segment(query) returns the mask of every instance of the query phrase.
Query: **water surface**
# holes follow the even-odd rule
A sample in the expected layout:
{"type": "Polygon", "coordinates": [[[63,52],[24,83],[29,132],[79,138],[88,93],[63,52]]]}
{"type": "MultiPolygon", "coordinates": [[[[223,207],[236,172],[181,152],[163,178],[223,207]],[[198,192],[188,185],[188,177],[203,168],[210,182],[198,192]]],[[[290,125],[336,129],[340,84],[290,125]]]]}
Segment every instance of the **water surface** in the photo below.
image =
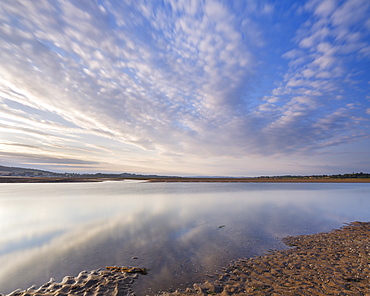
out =
{"type": "Polygon", "coordinates": [[[310,234],[329,230],[340,227],[346,222],[370,220],[370,184],[262,183],[165,183],[105,182],[100,183],[40,184],[0,184],[0,263],[0,293],[9,293],[17,288],[25,289],[34,284],[41,285],[52,277],[59,281],[66,275],[75,276],[81,271],[103,268],[108,265],[145,267],[151,269],[148,275],[140,277],[134,286],[139,295],[175,287],[183,287],[194,281],[202,281],[208,273],[220,272],[231,260],[262,254],[270,249],[286,248],[280,239],[288,235],[310,234]]]}

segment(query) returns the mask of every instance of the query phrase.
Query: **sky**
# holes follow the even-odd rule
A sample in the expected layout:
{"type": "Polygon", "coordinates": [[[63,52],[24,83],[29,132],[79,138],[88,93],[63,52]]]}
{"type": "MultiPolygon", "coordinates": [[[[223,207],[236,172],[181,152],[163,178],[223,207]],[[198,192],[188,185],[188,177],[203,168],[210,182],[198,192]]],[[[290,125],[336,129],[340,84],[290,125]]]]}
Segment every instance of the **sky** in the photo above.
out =
{"type": "Polygon", "coordinates": [[[60,172],[129,172],[133,173],[188,176],[238,176],[330,174],[370,171],[370,0],[309,0],[305,1],[223,0],[154,0],[0,0],[0,165],[36,168],[60,172]]]}

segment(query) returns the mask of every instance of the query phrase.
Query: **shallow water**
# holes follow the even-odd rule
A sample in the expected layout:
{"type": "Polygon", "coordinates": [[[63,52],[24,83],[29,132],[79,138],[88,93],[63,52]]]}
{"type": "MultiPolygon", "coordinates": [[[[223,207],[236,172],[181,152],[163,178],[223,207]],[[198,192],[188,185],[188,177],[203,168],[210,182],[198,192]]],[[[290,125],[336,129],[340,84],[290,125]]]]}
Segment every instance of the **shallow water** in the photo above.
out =
{"type": "Polygon", "coordinates": [[[100,183],[40,184],[0,184],[0,293],[9,293],[17,288],[25,289],[34,284],[40,286],[52,277],[59,281],[66,275],[75,276],[82,270],[103,269],[108,265],[145,267],[151,269],[148,275],[139,277],[134,288],[140,295],[176,287],[185,287],[188,283],[205,280],[207,274],[218,272],[232,260],[262,254],[270,249],[286,248],[279,238],[291,235],[316,233],[340,227],[346,222],[370,220],[370,184],[260,183],[173,183],[105,182],[100,183]]]}

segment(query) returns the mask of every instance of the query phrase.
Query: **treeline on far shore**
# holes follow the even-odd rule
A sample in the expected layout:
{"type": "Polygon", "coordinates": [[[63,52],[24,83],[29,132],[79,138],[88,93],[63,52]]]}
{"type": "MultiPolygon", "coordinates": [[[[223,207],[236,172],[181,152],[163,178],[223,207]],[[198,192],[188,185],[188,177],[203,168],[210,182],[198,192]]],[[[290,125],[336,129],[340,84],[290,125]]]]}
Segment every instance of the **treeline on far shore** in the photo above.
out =
{"type": "Polygon", "coordinates": [[[261,178],[266,179],[264,178],[270,179],[268,178],[275,179],[297,179],[301,178],[305,179],[309,178],[314,179],[347,179],[366,178],[370,178],[370,173],[365,173],[361,172],[359,173],[348,173],[344,174],[326,175],[310,175],[306,176],[296,175],[273,176],[264,176],[258,177],[256,178],[261,178]]]}

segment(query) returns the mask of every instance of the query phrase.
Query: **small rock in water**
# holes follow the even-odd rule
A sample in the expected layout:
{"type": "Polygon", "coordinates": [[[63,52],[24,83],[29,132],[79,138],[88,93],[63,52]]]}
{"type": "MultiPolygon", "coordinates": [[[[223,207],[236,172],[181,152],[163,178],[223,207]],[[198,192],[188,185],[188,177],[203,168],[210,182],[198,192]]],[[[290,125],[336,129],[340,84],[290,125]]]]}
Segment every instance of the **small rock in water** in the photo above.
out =
{"type": "Polygon", "coordinates": [[[138,257],[137,256],[133,256],[132,259],[138,259],[138,257]]]}

